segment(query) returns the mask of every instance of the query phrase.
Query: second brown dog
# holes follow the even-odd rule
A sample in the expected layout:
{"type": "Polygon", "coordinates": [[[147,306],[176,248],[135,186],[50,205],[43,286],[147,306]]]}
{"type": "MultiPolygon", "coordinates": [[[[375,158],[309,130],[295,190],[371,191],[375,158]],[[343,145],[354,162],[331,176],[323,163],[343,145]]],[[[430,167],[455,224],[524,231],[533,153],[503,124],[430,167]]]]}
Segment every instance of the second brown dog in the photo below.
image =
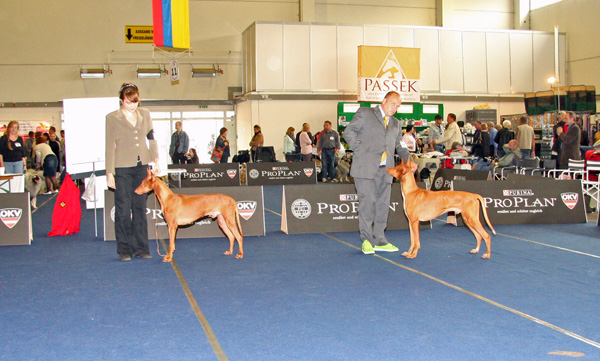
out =
{"type": "Polygon", "coordinates": [[[175,239],[178,226],[190,224],[195,221],[206,216],[217,219],[218,224],[229,240],[229,250],[223,253],[229,255],[233,254],[234,240],[238,242],[239,252],[234,258],[243,258],[243,235],[236,201],[232,198],[223,194],[182,195],[173,193],[162,180],[158,178],[148,168],[148,174],[134,193],[143,194],[153,190],[161,206],[163,216],[168,226],[170,240],[168,253],[163,258],[163,262],[171,262],[175,248],[175,239]]]}
{"type": "Polygon", "coordinates": [[[409,250],[401,255],[410,258],[415,258],[420,248],[419,221],[428,221],[444,213],[451,212],[462,213],[463,221],[475,236],[477,241],[476,248],[469,252],[479,253],[482,237],[486,243],[487,251],[483,254],[482,258],[491,258],[491,237],[485,230],[480,220],[480,207],[482,207],[484,217],[491,230],[496,233],[489,220],[483,198],[479,195],[471,193],[458,191],[441,191],[435,192],[418,188],[412,170],[414,163],[410,161],[405,164],[403,160],[400,165],[393,168],[387,168],[387,172],[394,177],[400,179],[402,192],[404,200],[404,210],[409,222],[411,241],[409,250]]]}

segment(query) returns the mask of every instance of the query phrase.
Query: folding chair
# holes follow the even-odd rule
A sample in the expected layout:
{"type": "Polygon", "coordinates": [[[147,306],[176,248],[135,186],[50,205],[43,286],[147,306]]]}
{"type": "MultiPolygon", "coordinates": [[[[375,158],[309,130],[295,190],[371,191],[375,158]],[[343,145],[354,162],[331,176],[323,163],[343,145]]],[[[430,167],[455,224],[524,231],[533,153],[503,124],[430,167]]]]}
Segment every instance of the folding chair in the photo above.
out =
{"type": "Polygon", "coordinates": [[[517,163],[518,173],[521,174],[526,175],[529,171],[532,176],[535,170],[540,170],[540,159],[537,157],[533,158],[524,158],[518,159],[517,163]]]}
{"type": "Polygon", "coordinates": [[[583,194],[589,196],[596,201],[596,205],[600,202],[600,177],[591,176],[590,172],[600,172],[600,161],[587,160],[585,176],[582,181],[583,187],[583,194]]]}
{"type": "Polygon", "coordinates": [[[547,176],[559,179],[584,179],[586,174],[585,169],[585,160],[578,160],[568,159],[568,169],[555,169],[547,171],[547,176]]]}
{"type": "Polygon", "coordinates": [[[538,169],[532,171],[532,175],[535,175],[536,172],[539,172],[541,176],[542,176],[546,177],[548,172],[549,171],[555,169],[556,169],[556,159],[543,159],[543,166],[538,169]]]}

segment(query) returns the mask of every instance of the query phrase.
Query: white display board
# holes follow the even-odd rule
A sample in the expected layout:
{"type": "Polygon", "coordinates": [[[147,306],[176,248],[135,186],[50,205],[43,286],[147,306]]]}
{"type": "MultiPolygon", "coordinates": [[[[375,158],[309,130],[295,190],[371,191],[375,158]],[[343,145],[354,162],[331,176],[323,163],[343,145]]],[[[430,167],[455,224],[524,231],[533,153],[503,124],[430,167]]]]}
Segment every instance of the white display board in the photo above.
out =
{"type": "Polygon", "coordinates": [[[63,127],[66,137],[66,163],[69,174],[74,178],[78,178],[77,175],[91,173],[95,167],[96,171],[105,170],[105,118],[107,114],[120,108],[119,97],[110,97],[108,98],[89,98],[67,99],[63,99],[64,122],[63,127]]]}

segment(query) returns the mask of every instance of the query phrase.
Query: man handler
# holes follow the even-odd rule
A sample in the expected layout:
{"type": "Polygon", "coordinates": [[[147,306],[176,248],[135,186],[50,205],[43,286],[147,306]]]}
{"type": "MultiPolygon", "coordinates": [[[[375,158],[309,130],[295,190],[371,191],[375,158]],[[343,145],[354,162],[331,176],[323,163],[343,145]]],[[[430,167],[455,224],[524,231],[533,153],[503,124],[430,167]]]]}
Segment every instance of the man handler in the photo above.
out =
{"type": "Polygon", "coordinates": [[[397,252],[398,248],[387,241],[384,234],[387,223],[392,183],[393,177],[386,172],[386,168],[395,167],[394,156],[395,151],[406,163],[410,156],[407,146],[402,140],[402,129],[397,119],[393,116],[401,104],[400,95],[396,92],[388,92],[380,105],[374,108],[360,107],[343,134],[353,153],[353,159],[351,174],[354,179],[359,201],[358,212],[360,236],[362,243],[362,250],[364,254],[373,254],[377,251],[392,252],[397,252]]]}

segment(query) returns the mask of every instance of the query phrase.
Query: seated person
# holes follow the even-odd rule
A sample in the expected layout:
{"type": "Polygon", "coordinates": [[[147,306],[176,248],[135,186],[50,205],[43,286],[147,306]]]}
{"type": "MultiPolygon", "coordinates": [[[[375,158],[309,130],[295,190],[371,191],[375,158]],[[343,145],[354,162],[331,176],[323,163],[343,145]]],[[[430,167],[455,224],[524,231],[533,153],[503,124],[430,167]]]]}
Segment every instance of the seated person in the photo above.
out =
{"type": "Polygon", "coordinates": [[[496,162],[489,162],[482,160],[475,164],[473,170],[490,171],[496,167],[501,168],[515,166],[517,165],[518,159],[522,158],[522,153],[518,146],[518,141],[515,139],[509,141],[509,143],[504,145],[503,148],[505,155],[496,162]]]}
{"type": "MultiPolygon", "coordinates": [[[[452,143],[451,149],[447,151],[445,155],[452,158],[459,157],[466,157],[468,156],[468,152],[466,152],[463,148],[461,143],[457,141],[456,141],[452,143]]],[[[444,163],[443,168],[447,168],[451,169],[454,168],[454,163],[453,159],[446,159],[444,163]]],[[[461,163],[466,165],[466,161],[462,160],[461,163]]]]}

